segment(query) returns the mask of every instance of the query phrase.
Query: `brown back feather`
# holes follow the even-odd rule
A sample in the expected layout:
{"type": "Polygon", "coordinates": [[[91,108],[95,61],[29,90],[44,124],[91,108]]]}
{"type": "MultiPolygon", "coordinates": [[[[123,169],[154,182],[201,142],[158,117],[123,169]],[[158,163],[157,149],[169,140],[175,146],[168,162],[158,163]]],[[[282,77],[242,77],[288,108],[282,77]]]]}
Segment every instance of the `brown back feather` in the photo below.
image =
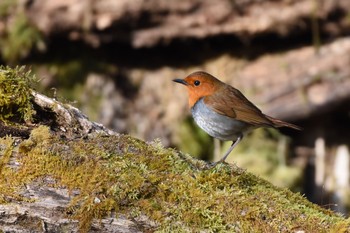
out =
{"type": "Polygon", "coordinates": [[[204,102],[210,106],[213,110],[219,114],[233,118],[237,120],[251,124],[258,127],[263,126],[271,127],[275,127],[274,123],[267,117],[252,103],[238,90],[228,85],[224,85],[220,91],[212,95],[204,97],[204,102]]]}

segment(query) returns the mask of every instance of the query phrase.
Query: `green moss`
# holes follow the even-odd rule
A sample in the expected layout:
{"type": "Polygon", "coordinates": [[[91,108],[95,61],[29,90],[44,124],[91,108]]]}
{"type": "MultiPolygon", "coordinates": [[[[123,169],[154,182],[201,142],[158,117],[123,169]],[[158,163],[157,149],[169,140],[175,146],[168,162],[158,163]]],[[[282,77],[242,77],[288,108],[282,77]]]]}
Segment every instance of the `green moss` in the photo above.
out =
{"type": "Polygon", "coordinates": [[[31,102],[31,92],[30,85],[35,81],[35,77],[31,75],[29,71],[27,73],[24,67],[17,67],[13,69],[9,67],[0,66],[0,108],[1,112],[0,117],[0,121],[10,122],[16,122],[31,121],[35,112],[31,102]]]}
{"type": "MultiPolygon", "coordinates": [[[[128,136],[101,136],[67,141],[51,134],[48,128],[42,126],[32,131],[31,137],[20,144],[18,160],[21,165],[16,171],[3,165],[1,170],[2,178],[6,176],[6,180],[0,179],[0,187],[11,186],[12,192],[19,191],[22,184],[39,180],[44,177],[52,177],[57,181],[56,185],[66,187],[70,190],[79,190],[79,194],[72,200],[68,208],[71,217],[79,221],[81,230],[87,232],[93,218],[100,218],[114,211],[130,218],[143,215],[154,221],[158,226],[155,230],[159,232],[197,232],[201,231],[214,232],[226,231],[233,232],[288,232],[299,227],[307,232],[329,232],[333,229],[348,229],[349,224],[344,218],[311,203],[301,196],[286,189],[277,188],[269,183],[237,167],[223,164],[209,170],[199,169],[204,163],[170,149],[164,149],[158,142],[148,144],[128,136]]],[[[2,149],[2,164],[6,164],[16,149],[10,138],[1,140],[2,149]]],[[[0,189],[0,195],[7,196],[10,192],[0,189]]]]}
{"type": "MultiPolygon", "coordinates": [[[[1,180],[6,179],[6,175],[9,173],[8,169],[5,165],[9,163],[10,158],[12,154],[13,146],[13,140],[9,138],[2,139],[1,137],[0,142],[0,176],[1,180]]],[[[2,181],[0,184],[0,203],[5,203],[8,196],[12,195],[13,191],[10,186],[4,185],[2,181]]]]}
{"type": "Polygon", "coordinates": [[[8,165],[12,156],[15,150],[14,144],[14,140],[9,137],[4,138],[0,138],[0,204],[9,202],[14,201],[24,201],[22,200],[31,201],[21,197],[16,191],[18,187],[21,185],[19,181],[16,177],[16,169],[12,168],[11,169],[8,165]]]}

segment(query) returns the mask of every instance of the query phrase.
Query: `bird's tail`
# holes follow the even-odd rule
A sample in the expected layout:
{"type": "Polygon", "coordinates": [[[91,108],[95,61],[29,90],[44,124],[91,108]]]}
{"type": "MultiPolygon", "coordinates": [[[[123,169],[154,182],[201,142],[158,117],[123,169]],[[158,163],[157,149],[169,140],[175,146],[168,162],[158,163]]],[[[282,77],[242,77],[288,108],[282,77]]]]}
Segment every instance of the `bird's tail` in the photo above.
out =
{"type": "Polygon", "coordinates": [[[298,130],[302,130],[302,128],[296,125],[286,122],[283,121],[269,116],[265,115],[268,119],[269,120],[273,123],[273,127],[279,128],[282,127],[286,127],[298,130]]]}

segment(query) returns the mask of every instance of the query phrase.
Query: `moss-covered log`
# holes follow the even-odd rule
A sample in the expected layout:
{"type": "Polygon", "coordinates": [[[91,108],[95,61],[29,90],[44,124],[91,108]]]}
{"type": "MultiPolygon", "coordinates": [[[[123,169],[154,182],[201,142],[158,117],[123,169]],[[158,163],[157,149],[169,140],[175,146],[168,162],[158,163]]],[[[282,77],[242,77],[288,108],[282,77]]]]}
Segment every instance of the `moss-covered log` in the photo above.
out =
{"type": "MultiPolygon", "coordinates": [[[[30,132],[29,138],[18,135],[1,135],[0,144],[0,228],[4,232],[10,231],[23,232],[189,232],[345,232],[350,230],[350,221],[339,215],[309,202],[303,197],[288,190],[279,188],[233,165],[227,164],[220,165],[210,170],[202,169],[206,164],[180,152],[162,147],[159,142],[146,143],[132,137],[111,132],[100,126],[95,130],[86,131],[84,127],[76,127],[67,131],[72,125],[63,126],[66,121],[57,121],[66,117],[61,116],[73,109],[77,114],[69,116],[80,116],[79,110],[55,100],[49,100],[56,104],[42,106],[37,100],[35,92],[29,91],[24,102],[0,102],[1,114],[8,113],[9,105],[24,111],[13,111],[10,118],[2,118],[2,124],[30,132]],[[62,111],[57,111],[57,103],[62,111]],[[66,137],[64,132],[70,132],[66,137]],[[32,113],[28,117],[25,113],[32,113]]],[[[29,74],[2,67],[0,71],[0,94],[13,96],[20,84],[29,74]],[[12,82],[11,89],[14,93],[3,90],[7,82],[12,82]],[[8,74],[14,72],[19,75],[17,79],[11,78],[8,74]]],[[[79,125],[80,120],[74,120],[74,125],[79,125]]]]}

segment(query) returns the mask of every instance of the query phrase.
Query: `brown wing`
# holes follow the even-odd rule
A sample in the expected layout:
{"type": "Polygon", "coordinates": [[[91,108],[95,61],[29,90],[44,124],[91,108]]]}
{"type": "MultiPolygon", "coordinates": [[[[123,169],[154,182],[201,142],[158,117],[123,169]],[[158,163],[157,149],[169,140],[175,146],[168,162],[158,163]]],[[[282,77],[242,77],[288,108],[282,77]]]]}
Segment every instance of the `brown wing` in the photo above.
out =
{"type": "Polygon", "coordinates": [[[204,97],[204,102],[209,106],[216,112],[219,114],[226,116],[257,126],[273,126],[273,123],[252,103],[238,90],[232,87],[227,85],[225,87],[215,94],[208,96],[204,97]]]}

